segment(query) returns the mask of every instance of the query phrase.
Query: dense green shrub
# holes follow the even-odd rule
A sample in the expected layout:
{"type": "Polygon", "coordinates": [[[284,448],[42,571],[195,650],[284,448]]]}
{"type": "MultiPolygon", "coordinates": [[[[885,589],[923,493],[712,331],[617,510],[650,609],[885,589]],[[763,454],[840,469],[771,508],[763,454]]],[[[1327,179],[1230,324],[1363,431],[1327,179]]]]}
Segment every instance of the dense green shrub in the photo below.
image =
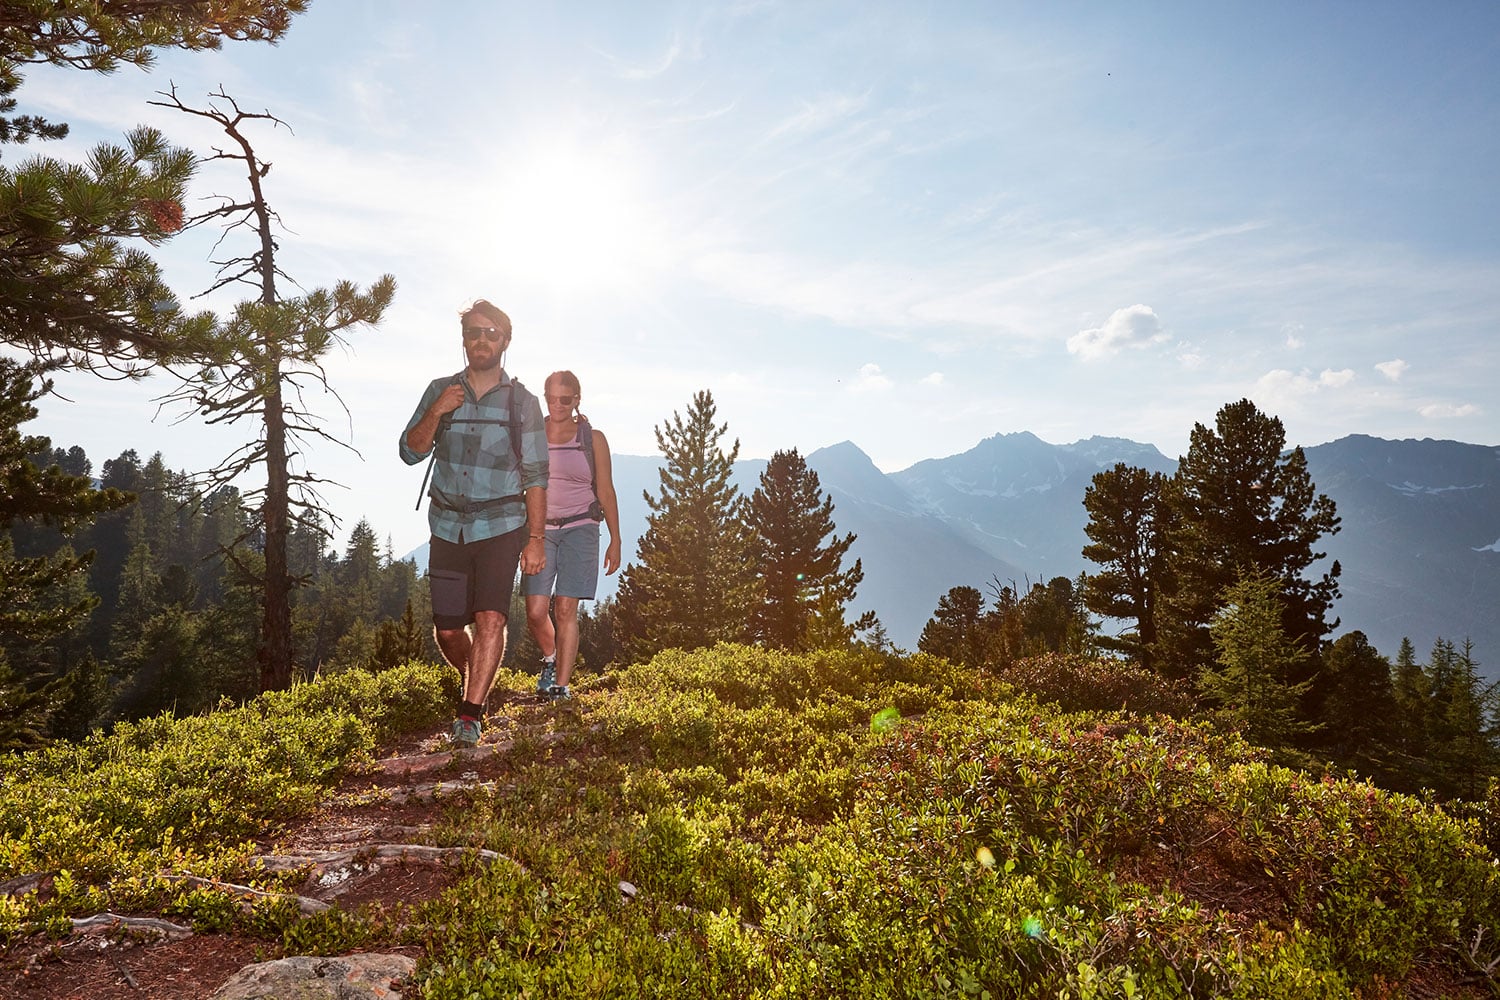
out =
{"type": "Polygon", "coordinates": [[[1061,708],[1033,677],[1103,679],[1055,658],[997,681],[928,656],[898,657],[867,652],[785,654],[724,645],[691,653],[671,651],[620,671],[580,699],[585,725],[558,722],[565,742],[515,741],[502,788],[466,792],[432,834],[435,843],[483,846],[509,859],[471,867],[448,893],[396,916],[376,906],[303,920],[283,902],[233,912],[210,892],[173,888],[162,873],[233,871],[238,856],[214,837],[251,835],[293,818],[386,735],[446,717],[453,672],[433,666],[371,677],[354,672],[199,720],[151,719],[57,757],[39,753],[9,763],[0,778],[0,873],[56,871],[49,900],[0,899],[0,931],[66,924],[66,917],[93,908],[168,900],[200,927],[232,926],[298,950],[331,953],[395,936],[424,950],[416,979],[425,997],[944,997],[1361,998],[1394,997],[1420,966],[1494,985],[1500,920],[1500,868],[1484,841],[1483,816],[1457,818],[1423,800],[1277,766],[1239,736],[1163,714],[1061,708]],[[33,805],[73,798],[88,807],[33,805]],[[239,820],[205,819],[231,808],[239,820]]]}

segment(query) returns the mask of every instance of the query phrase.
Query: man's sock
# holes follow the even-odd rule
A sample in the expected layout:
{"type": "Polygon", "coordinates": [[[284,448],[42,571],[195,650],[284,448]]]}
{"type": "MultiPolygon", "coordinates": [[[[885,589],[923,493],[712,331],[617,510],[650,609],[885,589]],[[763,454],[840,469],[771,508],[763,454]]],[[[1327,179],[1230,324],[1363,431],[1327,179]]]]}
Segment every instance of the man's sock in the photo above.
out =
{"type": "Polygon", "coordinates": [[[459,719],[467,721],[476,721],[481,720],[484,716],[484,705],[467,702],[461,702],[459,708],[459,719]]]}

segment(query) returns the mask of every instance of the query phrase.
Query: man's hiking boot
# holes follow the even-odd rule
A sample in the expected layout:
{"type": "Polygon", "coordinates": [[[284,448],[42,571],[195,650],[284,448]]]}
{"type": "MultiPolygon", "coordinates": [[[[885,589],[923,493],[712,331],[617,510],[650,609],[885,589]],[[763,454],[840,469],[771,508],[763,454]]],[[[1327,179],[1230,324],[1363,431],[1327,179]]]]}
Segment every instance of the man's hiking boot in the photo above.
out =
{"type": "Polygon", "coordinates": [[[562,702],[571,701],[573,696],[568,685],[558,685],[554,683],[547,688],[546,695],[552,702],[562,702]]]}
{"type": "Polygon", "coordinates": [[[450,743],[455,749],[470,748],[475,747],[480,740],[482,728],[481,723],[477,720],[455,719],[450,736],[450,743]]]}
{"type": "Polygon", "coordinates": [[[556,684],[555,659],[544,658],[537,682],[537,695],[547,695],[556,684]]]}

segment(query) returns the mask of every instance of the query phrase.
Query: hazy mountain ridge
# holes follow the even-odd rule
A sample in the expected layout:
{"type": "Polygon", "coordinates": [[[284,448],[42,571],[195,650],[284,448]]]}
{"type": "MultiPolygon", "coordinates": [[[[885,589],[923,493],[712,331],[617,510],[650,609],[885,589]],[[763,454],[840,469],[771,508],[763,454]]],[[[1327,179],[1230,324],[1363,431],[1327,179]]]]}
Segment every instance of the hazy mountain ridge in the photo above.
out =
{"type": "MultiPolygon", "coordinates": [[[[1150,444],[1098,436],[1058,446],[1023,432],[991,436],[959,455],[924,460],[892,474],[882,473],[862,450],[847,440],[805,456],[834,504],[838,532],[858,535],[851,551],[866,571],[852,611],[876,610],[896,644],[912,649],[941,596],[954,586],[970,585],[989,593],[995,580],[1018,587],[1099,568],[1081,557],[1087,519],[1082,500],[1094,474],[1121,462],[1171,475],[1177,464],[1150,444]]],[[[1394,441],[1356,435],[1304,449],[1316,488],[1334,499],[1342,520],[1340,533],[1324,540],[1316,573],[1340,560],[1342,596],[1333,610],[1342,620],[1337,632],[1364,631],[1380,651],[1393,658],[1403,636],[1411,638],[1423,660],[1435,639],[1473,640],[1482,671],[1495,679],[1500,673],[1500,448],[1429,439],[1394,441]]],[[[647,511],[641,492],[657,493],[660,458],[615,455],[615,483],[621,502],[624,559],[633,560],[647,511]]],[[[757,485],[765,460],[736,462],[734,481],[747,496],[757,485]]],[[[614,592],[619,575],[601,581],[601,598],[614,592]]]]}

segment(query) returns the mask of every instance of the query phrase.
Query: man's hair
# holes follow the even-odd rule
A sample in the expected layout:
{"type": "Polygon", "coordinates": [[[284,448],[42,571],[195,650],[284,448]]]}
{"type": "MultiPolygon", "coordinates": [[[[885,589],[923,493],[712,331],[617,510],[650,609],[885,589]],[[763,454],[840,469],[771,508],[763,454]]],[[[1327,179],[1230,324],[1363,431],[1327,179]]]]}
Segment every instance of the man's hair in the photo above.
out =
{"type": "Polygon", "coordinates": [[[508,316],[500,309],[485,299],[476,299],[461,315],[461,323],[467,325],[469,318],[476,313],[490,320],[501,333],[503,339],[508,341],[512,334],[512,325],[508,316]]]}

